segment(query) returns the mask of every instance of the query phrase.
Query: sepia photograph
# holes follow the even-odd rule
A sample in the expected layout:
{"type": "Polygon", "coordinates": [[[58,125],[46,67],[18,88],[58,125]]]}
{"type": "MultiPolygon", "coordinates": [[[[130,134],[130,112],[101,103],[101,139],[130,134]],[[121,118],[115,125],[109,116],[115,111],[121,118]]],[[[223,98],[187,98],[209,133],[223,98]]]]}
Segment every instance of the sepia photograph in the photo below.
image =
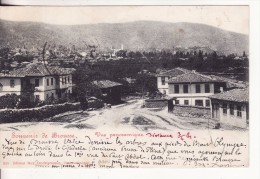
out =
{"type": "Polygon", "coordinates": [[[104,6],[82,7],[0,7],[0,100],[1,168],[24,167],[67,168],[124,168],[169,167],[183,168],[200,167],[248,167],[250,110],[249,99],[249,6],[104,6]]]}

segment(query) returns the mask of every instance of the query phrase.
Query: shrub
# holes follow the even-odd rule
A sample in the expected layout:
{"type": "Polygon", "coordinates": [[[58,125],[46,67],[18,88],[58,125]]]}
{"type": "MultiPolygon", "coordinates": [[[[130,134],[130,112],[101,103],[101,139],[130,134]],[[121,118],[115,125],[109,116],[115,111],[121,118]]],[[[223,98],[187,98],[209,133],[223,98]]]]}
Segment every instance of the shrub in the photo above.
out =
{"type": "Polygon", "coordinates": [[[20,97],[18,95],[14,94],[7,94],[5,95],[0,97],[0,109],[9,108],[16,108],[20,100],[20,97]]]}
{"type": "Polygon", "coordinates": [[[78,103],[66,103],[62,104],[48,105],[44,106],[35,108],[21,109],[4,109],[0,110],[0,123],[10,123],[14,122],[35,121],[40,121],[46,118],[69,111],[75,111],[80,110],[80,104],[78,103]]]}

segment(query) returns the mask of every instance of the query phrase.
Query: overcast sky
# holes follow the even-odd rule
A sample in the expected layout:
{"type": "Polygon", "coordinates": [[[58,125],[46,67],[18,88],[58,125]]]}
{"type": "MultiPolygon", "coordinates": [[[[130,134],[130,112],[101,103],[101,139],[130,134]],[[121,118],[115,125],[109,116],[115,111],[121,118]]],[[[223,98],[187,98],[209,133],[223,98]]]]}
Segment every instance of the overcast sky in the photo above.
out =
{"type": "Polygon", "coordinates": [[[227,30],[245,34],[249,34],[249,10],[248,6],[98,6],[94,6],[92,7],[0,7],[0,18],[2,19],[16,21],[33,21],[54,24],[70,25],[79,24],[104,23],[117,23],[142,20],[148,20],[172,22],[184,22],[201,23],[221,28],[227,30]]]}

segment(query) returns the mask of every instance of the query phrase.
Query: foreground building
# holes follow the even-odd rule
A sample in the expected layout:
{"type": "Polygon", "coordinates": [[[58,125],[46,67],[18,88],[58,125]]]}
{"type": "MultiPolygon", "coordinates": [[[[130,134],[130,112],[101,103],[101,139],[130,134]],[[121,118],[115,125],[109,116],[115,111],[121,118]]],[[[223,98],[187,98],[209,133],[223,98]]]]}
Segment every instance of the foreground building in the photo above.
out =
{"type": "Polygon", "coordinates": [[[249,123],[249,91],[248,87],[243,89],[235,89],[221,93],[210,96],[209,97],[211,100],[212,106],[211,110],[213,120],[214,119],[220,122],[220,126],[222,124],[228,124],[234,126],[243,128],[247,128],[247,127],[249,123]]]}
{"type": "Polygon", "coordinates": [[[210,107],[210,99],[207,97],[225,90],[226,90],[226,82],[204,75],[198,73],[194,71],[192,71],[182,75],[172,78],[168,81],[168,96],[174,99],[175,100],[175,104],[180,105],[198,106],[203,107],[210,107]]]}
{"type": "Polygon", "coordinates": [[[18,69],[11,71],[7,74],[0,74],[0,96],[8,94],[12,94],[23,95],[27,96],[31,101],[38,100],[44,101],[50,99],[50,98],[55,99],[68,97],[67,96],[72,93],[72,85],[73,87],[72,78],[72,74],[75,69],[69,68],[62,68],[54,66],[48,66],[41,63],[32,63],[23,68],[18,69]]]}
{"type": "Polygon", "coordinates": [[[106,103],[115,104],[117,104],[121,102],[121,90],[122,84],[120,83],[115,82],[108,80],[101,80],[97,81],[93,81],[93,83],[96,87],[100,89],[106,103]]]}

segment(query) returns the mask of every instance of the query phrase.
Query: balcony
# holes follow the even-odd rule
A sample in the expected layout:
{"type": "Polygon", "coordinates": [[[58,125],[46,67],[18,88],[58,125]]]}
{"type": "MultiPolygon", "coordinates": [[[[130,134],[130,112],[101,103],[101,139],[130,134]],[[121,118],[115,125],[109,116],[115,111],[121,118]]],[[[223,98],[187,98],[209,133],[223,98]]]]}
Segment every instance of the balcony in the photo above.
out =
{"type": "Polygon", "coordinates": [[[35,85],[33,84],[23,84],[21,87],[21,92],[34,92],[35,90],[35,85]]]}

